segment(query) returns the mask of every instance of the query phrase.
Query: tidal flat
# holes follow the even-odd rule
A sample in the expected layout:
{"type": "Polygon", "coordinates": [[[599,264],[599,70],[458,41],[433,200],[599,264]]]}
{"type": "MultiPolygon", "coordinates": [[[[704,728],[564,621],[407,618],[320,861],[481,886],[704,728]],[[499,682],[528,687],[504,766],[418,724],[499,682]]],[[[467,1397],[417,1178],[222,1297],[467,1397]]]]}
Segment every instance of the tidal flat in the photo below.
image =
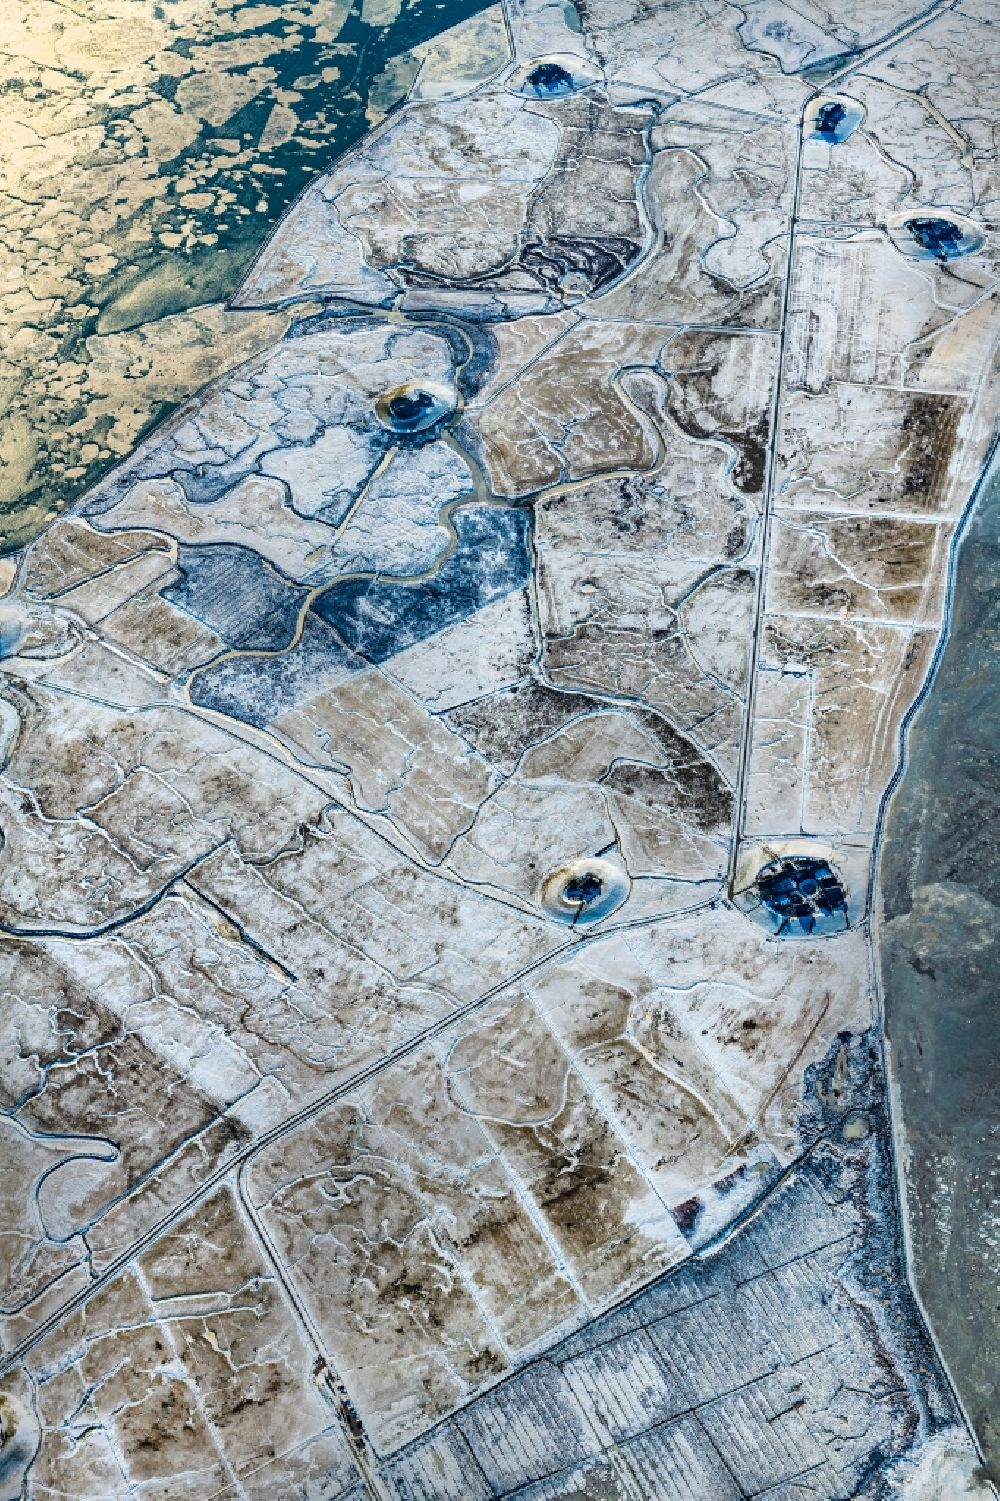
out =
{"type": "Polygon", "coordinates": [[[285,326],[279,316],[228,312],[223,304],[290,203],[405,95],[433,39],[483,10],[483,0],[373,0],[253,4],[213,0],[107,5],[90,0],[70,13],[50,0],[25,0],[0,15],[0,130],[6,149],[0,162],[0,322],[6,331],[0,361],[0,554],[24,545],[182,401],[210,380],[270,345],[285,326]]]}
{"type": "MultiPolygon", "coordinates": [[[[903,743],[956,613],[952,564],[1000,412],[1000,272],[990,27],[976,0],[887,0],[805,20],[800,1],[656,0],[633,13],[618,0],[506,0],[380,63],[364,114],[374,127],[295,195],[239,281],[185,287],[166,270],[203,232],[208,273],[232,223],[254,233],[256,204],[216,195],[207,157],[177,182],[187,217],[163,225],[156,190],[177,154],[178,100],[218,115],[220,158],[242,159],[241,101],[212,91],[270,64],[273,10],[240,8],[241,51],[177,57],[177,89],[144,115],[149,36],[63,22],[57,59],[74,89],[74,46],[126,92],[127,138],[101,186],[103,135],[55,134],[61,148],[99,153],[73,188],[95,248],[83,385],[99,384],[114,463],[0,570],[0,1501],[272,1501],[997,1501],[911,1284],[895,1169],[909,1138],[889,1111],[871,879],[903,743]],[[170,412],[137,442],[154,383],[170,412]],[[148,230],[166,258],[144,282],[141,248],[148,230]]],[[[300,102],[284,95],[239,169],[266,178],[260,142],[295,150],[300,102]]],[[[31,336],[7,349],[66,402],[77,384],[31,336]]],[[[968,901],[966,869],[992,852],[978,828],[930,891],[968,901]]],[[[62,184],[15,242],[65,244],[62,184]]],[[[290,90],[351,97],[335,51],[290,90]]],[[[80,449],[85,468],[41,455],[61,506],[102,453],[80,449]]],[[[102,410],[88,398],[78,432],[40,404],[29,420],[77,441],[102,410]]],[[[170,0],[155,25],[227,15],[170,0]]],[[[381,36],[392,17],[367,3],[360,20],[381,36]]],[[[917,899],[886,924],[905,936],[917,899]]],[[[349,23],[324,10],[335,48],[349,23]]]]}

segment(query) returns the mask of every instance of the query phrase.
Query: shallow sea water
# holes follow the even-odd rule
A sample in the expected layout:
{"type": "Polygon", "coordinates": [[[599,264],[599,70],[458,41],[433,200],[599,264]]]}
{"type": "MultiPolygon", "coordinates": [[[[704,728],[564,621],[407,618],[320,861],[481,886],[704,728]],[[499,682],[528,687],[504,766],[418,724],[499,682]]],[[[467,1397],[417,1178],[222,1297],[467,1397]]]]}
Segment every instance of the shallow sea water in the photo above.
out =
{"type": "Polygon", "coordinates": [[[907,734],[908,762],[890,808],[881,863],[882,906],[881,951],[887,1032],[916,1286],[958,1391],[978,1435],[991,1477],[1000,1480],[1000,1412],[996,1400],[996,1352],[1000,1344],[1000,1226],[995,1208],[1000,1202],[1000,1069],[1000,865],[996,854],[1000,828],[1000,465],[995,465],[991,481],[984,485],[958,553],[950,629],[935,678],[907,734]]]}

